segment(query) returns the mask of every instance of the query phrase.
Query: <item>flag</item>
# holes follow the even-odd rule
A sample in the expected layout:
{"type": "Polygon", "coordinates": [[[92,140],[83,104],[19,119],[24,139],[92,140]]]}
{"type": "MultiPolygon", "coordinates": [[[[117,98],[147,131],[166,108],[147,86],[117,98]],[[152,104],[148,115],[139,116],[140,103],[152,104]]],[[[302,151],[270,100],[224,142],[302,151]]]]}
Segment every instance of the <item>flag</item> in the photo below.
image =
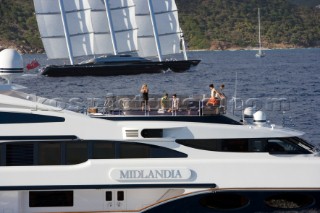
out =
{"type": "Polygon", "coordinates": [[[39,62],[35,59],[34,58],[31,62],[26,65],[27,70],[35,69],[36,67],[40,66],[39,62]]]}

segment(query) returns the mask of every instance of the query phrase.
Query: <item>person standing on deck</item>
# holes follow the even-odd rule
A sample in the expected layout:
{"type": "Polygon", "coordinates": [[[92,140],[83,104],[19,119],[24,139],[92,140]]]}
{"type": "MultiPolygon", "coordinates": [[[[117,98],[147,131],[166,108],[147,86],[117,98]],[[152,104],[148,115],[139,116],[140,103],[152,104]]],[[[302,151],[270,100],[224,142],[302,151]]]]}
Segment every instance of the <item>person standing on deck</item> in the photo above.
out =
{"type": "Polygon", "coordinates": [[[143,111],[145,107],[146,110],[148,105],[148,111],[150,111],[150,107],[148,102],[149,98],[148,99],[149,90],[147,84],[143,84],[140,90],[140,91],[142,95],[143,100],[141,104],[142,110],[143,111]]]}

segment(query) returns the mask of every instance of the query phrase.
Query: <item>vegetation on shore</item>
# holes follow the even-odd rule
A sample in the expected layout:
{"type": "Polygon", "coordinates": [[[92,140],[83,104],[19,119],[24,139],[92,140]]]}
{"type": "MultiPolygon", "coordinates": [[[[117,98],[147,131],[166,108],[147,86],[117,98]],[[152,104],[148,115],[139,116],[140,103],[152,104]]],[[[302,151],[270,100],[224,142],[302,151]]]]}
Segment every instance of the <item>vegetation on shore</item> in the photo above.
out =
{"type": "MultiPolygon", "coordinates": [[[[302,47],[320,47],[320,8],[314,7],[320,4],[320,0],[302,1],[304,0],[249,0],[245,1],[233,0],[176,0],[179,11],[180,22],[187,42],[190,49],[226,49],[253,48],[257,46],[257,8],[261,7],[262,42],[264,47],[269,48],[302,47]]],[[[38,29],[34,12],[33,0],[0,0],[0,49],[11,47],[15,47],[24,52],[42,52],[43,48],[38,29]]]]}
{"type": "Polygon", "coordinates": [[[0,0],[0,49],[11,47],[15,47],[24,52],[39,52],[43,51],[43,48],[34,12],[33,0],[0,0]]]}
{"type": "Polygon", "coordinates": [[[257,11],[259,6],[261,11],[261,30],[263,46],[269,48],[294,47],[313,47],[320,46],[320,9],[316,8],[317,2],[320,6],[320,1],[312,1],[292,0],[270,0],[266,1],[258,0],[248,0],[244,1],[232,0],[176,0],[180,13],[180,21],[190,48],[203,49],[217,49],[240,48],[257,47],[258,39],[258,24],[257,11]]]}

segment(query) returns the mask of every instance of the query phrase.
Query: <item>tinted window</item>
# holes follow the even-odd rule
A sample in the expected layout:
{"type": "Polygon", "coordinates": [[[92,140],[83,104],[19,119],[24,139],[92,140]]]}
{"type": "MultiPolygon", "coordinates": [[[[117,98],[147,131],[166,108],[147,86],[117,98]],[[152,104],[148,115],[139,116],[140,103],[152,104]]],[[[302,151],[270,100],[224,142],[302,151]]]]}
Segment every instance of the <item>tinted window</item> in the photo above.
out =
{"type": "Polygon", "coordinates": [[[149,158],[150,156],[150,149],[148,145],[133,143],[121,143],[120,146],[120,158],[149,158]]]}
{"type": "Polygon", "coordinates": [[[93,142],[93,159],[114,159],[115,157],[115,143],[113,142],[107,142],[104,141],[100,142],[93,142]]]}
{"type": "Polygon", "coordinates": [[[259,139],[249,139],[249,141],[248,145],[249,151],[254,152],[266,152],[267,150],[267,140],[265,139],[261,139],[257,138],[259,139]]]}
{"type": "Polygon", "coordinates": [[[187,154],[183,153],[167,148],[156,146],[152,146],[151,151],[151,158],[180,158],[187,157],[187,154]]]}
{"type": "Polygon", "coordinates": [[[117,200],[119,201],[123,201],[124,199],[124,191],[118,191],[117,194],[117,200]]]}
{"type": "Polygon", "coordinates": [[[254,138],[250,139],[181,139],[175,141],[178,143],[193,148],[211,151],[230,152],[267,152],[277,154],[308,154],[312,152],[310,150],[312,147],[301,139],[295,138],[285,138],[277,139],[279,138],[269,139],[260,138],[255,139],[254,138]]]}
{"type": "Polygon", "coordinates": [[[199,149],[213,151],[221,151],[222,149],[221,143],[220,140],[204,139],[177,139],[176,142],[183,145],[194,148],[199,149]]]}
{"type": "Polygon", "coordinates": [[[73,206],[73,191],[30,191],[29,194],[29,207],[62,207],[73,206]]]}
{"type": "Polygon", "coordinates": [[[87,142],[82,142],[79,141],[75,142],[70,142],[66,143],[66,164],[77,164],[82,163],[88,160],[88,155],[87,142]]]}
{"type": "Polygon", "coordinates": [[[112,191],[106,191],[106,201],[112,201],[112,191]]]}
{"type": "Polygon", "coordinates": [[[6,144],[6,165],[9,166],[16,166],[33,165],[34,161],[33,162],[34,152],[34,147],[33,143],[13,143],[11,144],[6,144]]]}
{"type": "Polygon", "coordinates": [[[63,122],[66,120],[62,117],[59,117],[43,115],[39,115],[30,113],[23,113],[5,112],[0,112],[0,123],[2,124],[21,123],[37,123],[56,122],[63,122]]]}
{"type": "Polygon", "coordinates": [[[248,140],[246,139],[231,139],[227,140],[221,140],[218,142],[222,143],[222,149],[223,151],[234,152],[247,152],[249,151],[248,146],[248,140]]]}
{"type": "Polygon", "coordinates": [[[39,165],[57,165],[61,164],[61,145],[60,143],[46,142],[41,142],[43,143],[39,143],[39,165]]]}
{"type": "Polygon", "coordinates": [[[161,129],[145,129],[141,131],[141,133],[142,137],[147,138],[162,138],[163,136],[163,130],[161,129]]]}
{"type": "Polygon", "coordinates": [[[225,152],[267,152],[267,140],[263,138],[242,139],[238,139],[234,138],[236,139],[192,139],[180,140],[176,140],[177,143],[197,149],[201,149],[210,151],[225,152]]]}
{"type": "Polygon", "coordinates": [[[188,156],[184,153],[179,152],[168,148],[156,146],[154,145],[150,145],[135,143],[120,143],[120,158],[179,158],[186,157],[188,156]]]}
{"type": "Polygon", "coordinates": [[[2,144],[0,144],[0,165],[4,165],[2,163],[2,155],[3,157],[2,152],[2,144]]]}
{"type": "Polygon", "coordinates": [[[292,138],[283,138],[281,139],[269,139],[268,142],[268,150],[270,153],[279,154],[307,154],[312,153],[298,145],[299,142],[297,140],[297,142],[292,138]]]}
{"type": "Polygon", "coordinates": [[[128,158],[176,158],[187,157],[186,154],[168,148],[151,145],[132,142],[96,141],[56,141],[52,142],[46,141],[37,141],[32,143],[28,142],[15,142],[5,143],[0,146],[0,164],[2,158],[2,165],[9,166],[36,165],[72,165],[82,163],[89,159],[105,159],[128,158]]]}
{"type": "Polygon", "coordinates": [[[212,151],[216,151],[235,152],[248,152],[249,150],[248,140],[246,139],[182,139],[180,140],[176,140],[177,143],[194,148],[212,151]]]}

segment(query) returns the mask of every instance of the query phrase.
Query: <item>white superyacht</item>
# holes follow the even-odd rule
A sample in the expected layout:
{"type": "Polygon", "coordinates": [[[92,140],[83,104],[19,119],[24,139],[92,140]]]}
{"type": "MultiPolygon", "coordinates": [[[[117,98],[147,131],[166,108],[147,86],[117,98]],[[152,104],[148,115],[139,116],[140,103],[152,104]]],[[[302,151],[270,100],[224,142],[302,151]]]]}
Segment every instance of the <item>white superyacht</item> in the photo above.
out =
{"type": "MultiPolygon", "coordinates": [[[[247,212],[302,211],[307,210],[320,211],[320,159],[318,150],[312,145],[302,139],[303,132],[267,124],[264,112],[259,111],[253,114],[253,123],[246,122],[242,119],[236,119],[221,112],[211,115],[172,115],[170,120],[165,116],[145,116],[153,119],[129,119],[129,115],[121,119],[100,119],[43,104],[39,98],[17,91],[19,85],[1,85],[0,104],[0,212],[10,213],[61,212],[235,212],[247,212]]],[[[23,72],[22,57],[15,50],[3,50],[0,54],[0,71],[2,76],[10,80],[12,76],[23,72]]]]}

